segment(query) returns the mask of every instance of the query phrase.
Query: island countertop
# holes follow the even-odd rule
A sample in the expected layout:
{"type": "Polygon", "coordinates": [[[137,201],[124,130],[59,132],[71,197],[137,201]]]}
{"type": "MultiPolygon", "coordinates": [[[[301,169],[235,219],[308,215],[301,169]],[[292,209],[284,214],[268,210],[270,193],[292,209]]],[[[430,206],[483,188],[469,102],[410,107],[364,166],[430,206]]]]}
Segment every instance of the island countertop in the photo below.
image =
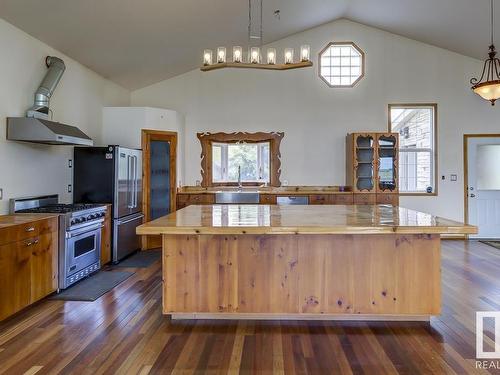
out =
{"type": "Polygon", "coordinates": [[[138,227],[136,232],[140,235],[179,234],[316,234],[471,234],[477,233],[476,227],[425,213],[401,207],[396,207],[388,205],[325,205],[321,206],[297,205],[284,206],[274,205],[192,205],[138,227]]]}

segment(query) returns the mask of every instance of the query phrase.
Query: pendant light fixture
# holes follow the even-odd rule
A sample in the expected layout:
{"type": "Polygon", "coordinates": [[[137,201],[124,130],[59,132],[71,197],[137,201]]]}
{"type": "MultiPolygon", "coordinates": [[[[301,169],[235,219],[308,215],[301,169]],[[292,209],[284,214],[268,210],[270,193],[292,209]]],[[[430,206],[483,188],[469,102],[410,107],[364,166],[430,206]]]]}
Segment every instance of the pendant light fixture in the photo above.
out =
{"type": "Polygon", "coordinates": [[[474,92],[486,100],[490,101],[493,106],[496,100],[500,99],[500,61],[496,56],[497,53],[494,44],[494,13],[493,0],[491,0],[491,43],[488,54],[489,58],[485,60],[481,76],[479,79],[473,77],[470,82],[473,86],[471,87],[474,92]]]}
{"type": "MultiPolygon", "coordinates": [[[[262,22],[263,16],[263,0],[248,0],[249,11],[248,18],[249,22],[248,27],[248,57],[245,62],[245,58],[242,46],[234,46],[232,49],[232,60],[230,60],[226,54],[226,47],[217,47],[216,59],[212,59],[212,50],[208,49],[204,50],[203,57],[203,64],[200,71],[209,71],[224,68],[249,68],[279,70],[284,70],[308,67],[314,65],[310,59],[310,49],[309,45],[302,45],[300,48],[300,56],[299,61],[294,61],[294,48],[285,48],[281,57],[274,48],[268,48],[265,57],[262,56],[263,50],[263,26],[262,22]],[[260,8],[259,11],[260,16],[258,33],[252,33],[254,22],[252,12],[252,1],[257,2],[260,8]],[[259,40],[258,46],[252,45],[252,40],[259,40]]],[[[274,13],[275,17],[279,19],[280,11],[276,10],[274,13]]]]}

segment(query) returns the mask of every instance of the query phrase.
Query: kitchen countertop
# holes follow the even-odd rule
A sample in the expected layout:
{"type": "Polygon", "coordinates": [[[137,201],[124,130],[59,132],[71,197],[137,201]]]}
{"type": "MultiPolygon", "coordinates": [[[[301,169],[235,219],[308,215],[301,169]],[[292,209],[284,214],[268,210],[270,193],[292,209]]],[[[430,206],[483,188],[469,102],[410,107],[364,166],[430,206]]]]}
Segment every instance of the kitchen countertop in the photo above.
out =
{"type": "Polygon", "coordinates": [[[37,214],[37,213],[28,213],[26,214],[0,215],[0,229],[12,226],[21,225],[34,221],[47,219],[59,216],[54,214],[41,213],[37,214]]]}
{"type": "Polygon", "coordinates": [[[405,208],[387,205],[293,205],[287,206],[265,205],[192,205],[177,211],[171,214],[142,225],[137,228],[137,233],[141,235],[174,234],[390,234],[394,233],[407,234],[477,234],[477,228],[473,226],[405,208]]]}

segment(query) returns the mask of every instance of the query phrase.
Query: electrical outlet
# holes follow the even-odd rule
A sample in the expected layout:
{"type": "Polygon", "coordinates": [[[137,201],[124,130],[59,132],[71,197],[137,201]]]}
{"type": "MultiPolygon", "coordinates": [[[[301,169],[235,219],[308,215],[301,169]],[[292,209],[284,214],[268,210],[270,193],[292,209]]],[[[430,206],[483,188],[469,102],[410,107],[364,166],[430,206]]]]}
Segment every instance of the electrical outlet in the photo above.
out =
{"type": "Polygon", "coordinates": [[[68,168],[72,168],[73,164],[72,159],[69,159],[68,162],[68,168]]]}
{"type": "Polygon", "coordinates": [[[72,185],[70,184],[68,184],[68,188],[67,189],[68,193],[71,193],[72,191],[72,185]]]}
{"type": "Polygon", "coordinates": [[[282,184],[284,186],[288,186],[289,184],[288,180],[284,180],[282,184]]]}

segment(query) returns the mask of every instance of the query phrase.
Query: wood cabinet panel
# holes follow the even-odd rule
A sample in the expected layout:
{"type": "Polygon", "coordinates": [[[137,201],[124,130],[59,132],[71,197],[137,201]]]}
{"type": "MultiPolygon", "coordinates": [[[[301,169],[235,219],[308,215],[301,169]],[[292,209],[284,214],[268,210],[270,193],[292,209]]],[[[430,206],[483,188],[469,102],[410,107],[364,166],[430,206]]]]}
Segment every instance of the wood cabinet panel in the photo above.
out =
{"type": "Polygon", "coordinates": [[[24,224],[5,228],[9,230],[9,239],[23,237],[22,240],[8,243],[0,246],[0,321],[55,291],[58,285],[58,218],[51,218],[30,223],[28,227],[24,224]],[[31,233],[31,237],[25,238],[26,233],[31,233]]]}
{"type": "Polygon", "coordinates": [[[24,240],[0,246],[0,320],[1,320],[29,305],[31,301],[31,271],[30,267],[31,249],[28,244],[31,240],[24,240]]]}
{"type": "Polygon", "coordinates": [[[37,301],[51,293],[57,290],[58,280],[57,281],[58,271],[57,243],[54,243],[58,240],[57,232],[53,232],[25,241],[32,244],[28,246],[31,251],[30,267],[31,293],[30,302],[32,303],[37,301]]]}
{"type": "Polygon", "coordinates": [[[213,204],[215,200],[215,196],[212,194],[190,194],[189,199],[189,204],[213,204]]]}
{"type": "Polygon", "coordinates": [[[397,206],[399,205],[399,195],[397,194],[376,194],[376,203],[379,204],[387,204],[397,206]]]}
{"type": "Polygon", "coordinates": [[[319,194],[317,195],[310,195],[309,198],[309,204],[316,205],[320,205],[331,204],[332,200],[332,196],[331,195],[323,194],[319,194]]]}
{"type": "Polygon", "coordinates": [[[376,194],[372,193],[373,194],[368,194],[356,193],[358,194],[353,194],[353,203],[356,205],[369,205],[376,204],[376,194]]]}
{"type": "Polygon", "coordinates": [[[216,235],[165,235],[163,255],[163,310],[164,314],[179,313],[216,313],[320,314],[403,314],[434,315],[440,313],[440,235],[391,235],[365,235],[248,235],[238,236],[216,235]]]}
{"type": "Polygon", "coordinates": [[[332,197],[331,204],[338,205],[352,205],[353,203],[353,194],[334,194],[336,195],[332,195],[332,197]]]}
{"type": "Polygon", "coordinates": [[[111,260],[111,234],[112,230],[111,215],[111,207],[112,207],[109,203],[107,206],[106,215],[104,218],[103,228],[101,234],[101,253],[100,258],[101,266],[110,262],[111,260]]]}
{"type": "Polygon", "coordinates": [[[214,194],[177,194],[176,209],[178,210],[185,207],[190,205],[203,204],[215,204],[215,198],[214,194]]]}
{"type": "Polygon", "coordinates": [[[268,194],[261,194],[259,198],[260,205],[261,204],[276,204],[276,195],[268,194]]]}

